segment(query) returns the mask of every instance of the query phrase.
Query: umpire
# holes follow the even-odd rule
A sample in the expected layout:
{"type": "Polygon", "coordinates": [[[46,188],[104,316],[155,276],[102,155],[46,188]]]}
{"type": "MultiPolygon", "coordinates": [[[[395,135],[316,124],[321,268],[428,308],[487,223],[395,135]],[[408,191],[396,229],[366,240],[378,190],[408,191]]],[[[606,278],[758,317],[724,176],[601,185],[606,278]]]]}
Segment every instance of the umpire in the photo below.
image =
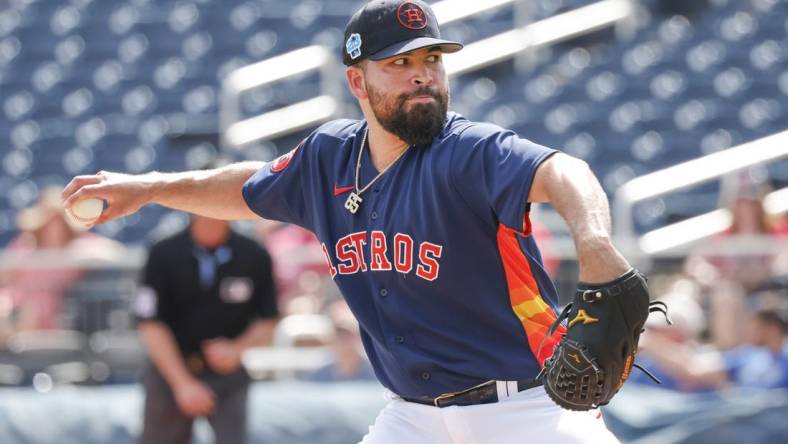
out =
{"type": "Polygon", "coordinates": [[[206,417],[214,432],[217,444],[238,444],[246,441],[246,413],[247,395],[250,379],[241,365],[241,354],[246,348],[269,344],[278,314],[270,256],[258,243],[233,231],[227,222],[194,215],[187,229],[152,246],[144,272],[143,283],[135,303],[139,331],[152,363],[143,379],[146,395],[142,444],[186,444],[190,443],[193,418],[206,417]]]}

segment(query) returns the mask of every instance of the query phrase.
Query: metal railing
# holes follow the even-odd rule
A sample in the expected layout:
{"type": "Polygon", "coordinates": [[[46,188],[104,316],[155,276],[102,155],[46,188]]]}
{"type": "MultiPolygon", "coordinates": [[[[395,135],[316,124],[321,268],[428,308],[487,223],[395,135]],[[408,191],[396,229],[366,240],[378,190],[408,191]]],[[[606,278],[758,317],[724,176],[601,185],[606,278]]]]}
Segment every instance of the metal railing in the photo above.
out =
{"type": "MultiPolygon", "coordinates": [[[[223,147],[236,148],[257,140],[273,138],[327,121],[340,113],[343,108],[339,62],[334,49],[318,45],[313,45],[240,68],[228,75],[222,83],[220,118],[220,128],[223,147]],[[300,102],[247,119],[241,120],[240,96],[246,91],[274,83],[293,76],[309,73],[318,70],[321,76],[321,94],[317,97],[300,102]]],[[[511,4],[518,0],[492,0],[481,2],[466,0],[446,0],[433,5],[433,10],[443,25],[461,20],[469,16],[511,4]]]]}
{"type": "Polygon", "coordinates": [[[277,57],[240,68],[227,76],[222,83],[222,89],[220,117],[220,128],[223,146],[234,148],[262,138],[271,138],[307,127],[329,119],[336,113],[339,106],[338,94],[326,94],[241,121],[240,97],[243,92],[280,81],[287,78],[317,70],[321,72],[322,91],[329,91],[329,82],[340,84],[335,77],[338,70],[336,62],[331,51],[321,46],[310,46],[277,57]]]}
{"type": "MultiPolygon", "coordinates": [[[[327,121],[341,113],[344,108],[340,65],[333,49],[315,45],[240,68],[226,77],[222,83],[220,118],[220,129],[223,148],[238,148],[258,140],[279,137],[327,121]],[[247,119],[241,119],[240,97],[245,91],[318,70],[321,75],[321,95],[247,119]]],[[[628,18],[633,14],[632,0],[603,0],[596,3],[522,26],[514,26],[512,30],[469,44],[460,53],[447,55],[445,63],[448,76],[455,76],[485,67],[491,64],[514,57],[531,49],[553,44],[606,27],[628,18]]],[[[482,2],[467,0],[445,0],[432,6],[442,26],[482,12],[518,3],[525,0],[489,0],[482,2]]]]}
{"type": "Polygon", "coordinates": [[[468,45],[460,52],[445,56],[446,71],[449,76],[455,76],[483,68],[490,65],[513,57],[525,51],[559,43],[563,41],[607,27],[629,17],[633,10],[631,2],[624,0],[604,0],[596,3],[534,22],[468,45]]]}
{"type": "MultiPolygon", "coordinates": [[[[614,235],[618,241],[635,249],[640,253],[653,254],[693,242],[723,230],[730,224],[726,210],[718,210],[683,221],[652,231],[637,240],[633,211],[634,207],[637,203],[719,179],[734,172],[788,157],[788,131],[783,131],[772,135],[635,178],[619,188],[614,197],[614,235]]],[[[767,210],[773,213],[788,212],[788,189],[783,189],[771,193],[764,202],[767,210]]]]}

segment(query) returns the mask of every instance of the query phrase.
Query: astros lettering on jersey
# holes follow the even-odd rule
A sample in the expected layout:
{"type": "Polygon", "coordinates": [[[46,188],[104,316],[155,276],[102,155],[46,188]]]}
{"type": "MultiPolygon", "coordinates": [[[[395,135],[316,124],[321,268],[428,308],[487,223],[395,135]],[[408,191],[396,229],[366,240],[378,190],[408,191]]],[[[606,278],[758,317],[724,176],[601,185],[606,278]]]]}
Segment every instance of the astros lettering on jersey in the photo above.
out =
{"type": "Polygon", "coordinates": [[[354,215],[345,208],[346,195],[354,190],[356,163],[359,150],[367,150],[362,157],[359,183],[368,184],[378,173],[369,159],[368,148],[360,146],[367,125],[365,121],[337,120],[321,126],[292,151],[262,168],[244,184],[243,196],[251,209],[265,218],[294,223],[313,231],[320,241],[331,274],[359,321],[364,346],[381,384],[397,394],[410,397],[435,396],[465,389],[492,379],[509,381],[535,377],[558,337],[544,338],[555,317],[556,291],[543,268],[541,256],[530,231],[528,194],[537,166],[556,151],[530,142],[492,124],[474,123],[457,114],[449,113],[443,129],[429,146],[412,147],[362,195],[364,201],[354,215]]]}
{"type": "MultiPolygon", "coordinates": [[[[325,245],[322,245],[332,279],[337,274],[351,274],[370,271],[389,271],[393,269],[400,273],[406,274],[412,272],[414,268],[414,241],[412,237],[403,233],[394,234],[392,244],[393,256],[389,258],[388,251],[386,233],[382,231],[377,231],[352,233],[341,238],[336,244],[333,250],[339,263],[336,268],[333,264],[334,260],[325,245]],[[364,253],[366,244],[370,244],[366,256],[364,253]]],[[[438,258],[440,258],[443,247],[426,241],[420,244],[415,254],[418,261],[415,271],[415,275],[429,281],[435,280],[439,273],[439,265],[438,258]]]]}

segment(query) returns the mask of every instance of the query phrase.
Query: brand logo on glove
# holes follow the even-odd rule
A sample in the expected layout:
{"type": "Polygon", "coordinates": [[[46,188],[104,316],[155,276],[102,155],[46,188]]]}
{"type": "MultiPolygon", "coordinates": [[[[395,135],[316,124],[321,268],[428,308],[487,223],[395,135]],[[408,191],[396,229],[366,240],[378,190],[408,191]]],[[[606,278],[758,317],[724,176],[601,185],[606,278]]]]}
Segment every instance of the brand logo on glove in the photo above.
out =
{"type": "Polygon", "coordinates": [[[571,327],[578,322],[582,322],[584,326],[585,325],[591,324],[599,321],[599,319],[593,317],[587,314],[584,309],[580,309],[575,317],[569,322],[568,326],[571,327]]]}
{"type": "Polygon", "coordinates": [[[628,356],[627,357],[622,374],[619,380],[618,384],[618,388],[621,388],[625,382],[628,378],[631,372],[633,357],[632,355],[628,356]]]}

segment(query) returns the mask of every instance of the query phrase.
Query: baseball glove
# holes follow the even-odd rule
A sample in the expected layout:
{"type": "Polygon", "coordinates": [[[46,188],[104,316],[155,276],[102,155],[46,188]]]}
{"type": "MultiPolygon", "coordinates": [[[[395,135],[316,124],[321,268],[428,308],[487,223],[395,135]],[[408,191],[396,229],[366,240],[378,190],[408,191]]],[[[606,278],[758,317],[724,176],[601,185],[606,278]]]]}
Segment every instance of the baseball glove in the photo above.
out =
{"type": "Polygon", "coordinates": [[[566,306],[549,330],[547,337],[551,336],[562,322],[568,318],[567,332],[556,347],[551,358],[547,359],[537,379],[542,383],[551,399],[565,409],[580,411],[592,409],[607,404],[622,386],[628,377],[633,366],[637,367],[658,383],[657,379],[646,370],[634,363],[638,342],[648,315],[652,312],[660,312],[664,314],[668,323],[667,306],[661,301],[650,302],[645,276],[636,269],[632,269],[612,282],[591,285],[580,283],[572,302],[566,306]]]}

